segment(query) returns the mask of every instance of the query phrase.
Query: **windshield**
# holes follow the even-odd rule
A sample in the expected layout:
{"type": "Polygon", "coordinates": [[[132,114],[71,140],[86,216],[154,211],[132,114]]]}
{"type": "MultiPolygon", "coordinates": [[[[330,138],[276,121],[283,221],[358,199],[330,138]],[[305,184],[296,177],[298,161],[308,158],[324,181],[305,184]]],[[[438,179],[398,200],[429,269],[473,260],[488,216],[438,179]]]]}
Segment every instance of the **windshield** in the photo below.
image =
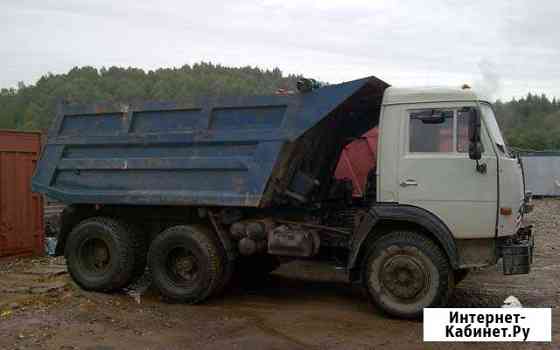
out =
{"type": "Polygon", "coordinates": [[[486,103],[481,103],[481,110],[485,121],[490,133],[492,139],[501,149],[505,154],[508,154],[505,143],[503,138],[499,127],[495,118],[495,115],[491,106],[486,103]]]}

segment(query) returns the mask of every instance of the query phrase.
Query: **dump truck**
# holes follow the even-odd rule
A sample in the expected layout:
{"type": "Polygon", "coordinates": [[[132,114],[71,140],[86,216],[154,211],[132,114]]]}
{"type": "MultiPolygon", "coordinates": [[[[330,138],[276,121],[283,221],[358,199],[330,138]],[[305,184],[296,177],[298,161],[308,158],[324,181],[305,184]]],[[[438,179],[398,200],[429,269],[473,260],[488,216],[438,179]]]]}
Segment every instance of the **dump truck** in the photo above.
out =
{"type": "Polygon", "coordinates": [[[339,84],[307,88],[298,93],[267,96],[205,97],[190,103],[149,102],[140,104],[99,103],[87,106],[61,103],[32,181],[32,189],[65,204],[56,252],[65,256],[71,276],[83,289],[107,292],[123,288],[135,281],[148,267],[156,287],[167,300],[198,304],[225,291],[233,274],[257,281],[284,263],[296,260],[316,260],[343,271],[350,282],[363,285],[375,306],[386,314],[403,318],[420,318],[425,307],[444,307],[454,287],[471,269],[495,265],[501,260],[504,275],[529,273],[532,261],[533,235],[525,216],[531,210],[530,193],[525,193],[522,166],[504,142],[490,102],[469,87],[445,88],[394,88],[374,76],[339,84]]]}

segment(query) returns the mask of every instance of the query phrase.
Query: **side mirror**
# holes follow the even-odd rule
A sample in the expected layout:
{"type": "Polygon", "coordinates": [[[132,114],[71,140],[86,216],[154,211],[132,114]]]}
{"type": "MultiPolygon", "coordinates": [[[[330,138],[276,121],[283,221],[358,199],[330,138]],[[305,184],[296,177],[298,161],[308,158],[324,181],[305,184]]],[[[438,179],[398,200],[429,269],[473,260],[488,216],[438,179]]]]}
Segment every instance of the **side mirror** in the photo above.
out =
{"type": "Polygon", "coordinates": [[[474,142],[476,143],[471,142],[469,145],[469,158],[473,160],[480,160],[482,155],[482,144],[479,142],[474,142]]]}
{"type": "Polygon", "coordinates": [[[466,107],[460,112],[468,113],[469,117],[469,127],[468,131],[469,141],[469,158],[473,160],[480,160],[482,155],[481,130],[481,120],[479,112],[476,108],[472,107],[466,107]]]}

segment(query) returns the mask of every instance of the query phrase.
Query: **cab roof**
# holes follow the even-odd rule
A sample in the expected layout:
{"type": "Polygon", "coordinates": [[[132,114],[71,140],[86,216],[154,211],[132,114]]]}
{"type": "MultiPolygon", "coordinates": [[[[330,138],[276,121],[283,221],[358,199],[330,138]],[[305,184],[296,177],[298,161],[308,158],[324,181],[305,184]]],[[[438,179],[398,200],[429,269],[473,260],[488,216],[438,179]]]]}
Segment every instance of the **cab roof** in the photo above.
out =
{"type": "Polygon", "coordinates": [[[488,101],[488,99],[470,88],[452,87],[407,87],[403,88],[399,87],[390,87],[385,90],[383,101],[383,105],[403,104],[414,103],[444,102],[467,101],[488,101]]]}

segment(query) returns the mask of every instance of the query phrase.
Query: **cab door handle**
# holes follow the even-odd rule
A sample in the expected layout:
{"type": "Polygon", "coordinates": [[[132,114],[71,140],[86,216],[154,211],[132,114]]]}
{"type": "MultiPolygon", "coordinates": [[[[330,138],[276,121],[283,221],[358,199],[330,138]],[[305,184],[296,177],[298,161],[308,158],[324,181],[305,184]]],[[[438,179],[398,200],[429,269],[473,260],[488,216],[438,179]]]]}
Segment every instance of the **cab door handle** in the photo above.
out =
{"type": "Polygon", "coordinates": [[[414,180],[412,179],[409,179],[402,181],[400,184],[401,187],[416,186],[418,186],[418,183],[414,180]]]}

